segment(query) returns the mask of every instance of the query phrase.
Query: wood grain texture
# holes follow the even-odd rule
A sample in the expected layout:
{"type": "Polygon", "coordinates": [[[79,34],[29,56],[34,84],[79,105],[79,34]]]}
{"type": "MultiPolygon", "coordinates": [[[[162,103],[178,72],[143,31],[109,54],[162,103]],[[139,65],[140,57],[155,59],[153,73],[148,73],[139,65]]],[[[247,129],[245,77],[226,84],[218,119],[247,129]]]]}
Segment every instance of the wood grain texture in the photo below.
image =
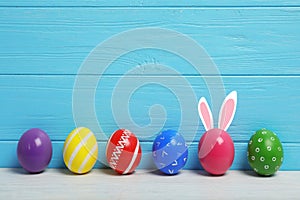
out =
{"type": "Polygon", "coordinates": [[[35,6],[50,7],[54,7],[58,6],[63,7],[67,6],[74,7],[83,7],[87,6],[96,7],[105,7],[109,6],[116,7],[121,7],[125,6],[132,7],[145,7],[152,6],[157,7],[172,6],[170,7],[182,6],[186,7],[191,6],[193,7],[198,6],[255,6],[298,6],[300,1],[294,0],[281,1],[279,0],[251,0],[247,1],[229,0],[218,1],[200,0],[181,1],[171,0],[164,1],[154,0],[125,0],[127,1],[119,0],[112,1],[104,0],[100,0],[96,1],[90,0],[65,0],[59,1],[47,0],[35,1],[31,0],[17,1],[10,1],[4,0],[0,2],[0,6],[35,6]]]}
{"type": "MultiPolygon", "coordinates": [[[[78,111],[85,120],[76,125],[90,127],[96,134],[98,140],[105,140],[120,126],[121,122],[117,123],[112,108],[127,107],[130,115],[118,113],[126,118],[130,118],[137,125],[124,124],[124,128],[131,130],[144,141],[153,140],[154,136],[163,129],[179,129],[181,123],[185,123],[182,133],[189,142],[201,136],[204,130],[197,112],[197,102],[203,95],[211,105],[210,94],[204,81],[212,77],[188,76],[184,77],[170,76],[156,76],[148,77],[154,84],[141,84],[147,79],[137,76],[103,76],[98,85],[93,86],[90,82],[91,76],[86,76],[87,80],[81,87],[82,93],[82,102],[91,103],[85,98],[87,93],[91,93],[95,87],[95,100],[90,101],[95,105],[96,116],[103,132],[99,132],[98,126],[90,120],[92,116],[84,113],[85,106],[78,111]],[[151,119],[149,115],[152,106],[158,104],[162,105],[166,114],[154,114],[151,119]],[[151,124],[153,119],[152,129],[146,127],[145,131],[153,130],[153,132],[145,132],[138,128],[151,124]],[[181,78],[185,79],[188,84],[178,85],[181,78]],[[128,91],[133,91],[130,100],[126,100],[128,91]],[[162,80],[168,83],[167,87],[159,84],[162,80]],[[182,107],[184,102],[192,102],[193,104],[182,107]],[[119,100],[116,105],[111,105],[112,100],[119,100]],[[137,81],[140,88],[134,91],[137,81]],[[183,114],[184,109],[188,110],[188,116],[183,114]],[[122,77],[124,82],[119,82],[122,77]]],[[[38,127],[44,129],[53,140],[64,140],[70,131],[75,127],[74,114],[72,99],[73,86],[76,76],[40,75],[26,76],[7,75],[0,78],[1,111],[0,116],[0,140],[17,140],[24,131],[32,127],[38,127]]],[[[300,103],[299,99],[300,93],[300,77],[238,77],[223,77],[224,86],[227,93],[232,90],[237,90],[239,94],[237,112],[233,123],[228,130],[235,141],[247,142],[252,134],[258,129],[265,127],[275,131],[283,142],[300,142],[300,135],[298,134],[300,117],[300,103]]],[[[217,121],[219,105],[215,105],[216,114],[215,121],[217,121]]],[[[217,84],[210,87],[216,90],[221,86],[217,84]]]]}
{"type": "MultiPolygon", "coordinates": [[[[221,74],[237,75],[247,75],[251,74],[258,75],[291,75],[300,74],[300,47],[299,42],[300,22],[300,11],[299,7],[285,8],[224,8],[220,9],[208,8],[200,8],[182,9],[174,8],[164,9],[146,8],[142,9],[86,8],[57,8],[0,8],[0,61],[1,74],[76,74],[80,65],[96,45],[121,32],[136,28],[151,27],[157,27],[170,29],[181,32],[196,41],[205,49],[215,62],[221,74]]],[[[157,63],[170,66],[184,74],[195,74],[195,70],[184,58],[164,51],[146,50],[132,52],[119,58],[105,74],[123,74],[124,70],[147,63],[157,63]]],[[[162,75],[166,74],[163,69],[157,68],[162,75]]],[[[108,55],[101,55],[101,59],[105,59],[108,55]]],[[[177,42],[170,39],[170,43],[177,42]]]]}
{"type": "MultiPolygon", "coordinates": [[[[122,32],[138,28],[157,27],[177,31],[191,38],[204,48],[218,67],[221,75],[226,93],[236,89],[239,95],[237,113],[229,131],[235,143],[236,155],[232,169],[249,169],[246,158],[247,141],[256,130],[264,127],[275,131],[283,143],[285,154],[285,160],[281,170],[300,170],[300,162],[297,155],[300,150],[300,123],[300,64],[300,7],[299,1],[256,0],[250,1],[229,0],[225,1],[192,0],[187,2],[150,0],[106,1],[31,1],[0,1],[0,137],[0,167],[19,167],[15,153],[18,140],[24,131],[33,127],[43,128],[53,141],[54,152],[50,167],[64,167],[61,153],[64,141],[69,132],[77,125],[89,127],[94,131],[99,142],[100,161],[106,161],[104,156],[106,140],[112,132],[119,128],[129,128],[140,138],[144,154],[139,169],[154,169],[151,157],[152,140],[161,129],[179,129],[183,123],[182,134],[189,143],[190,157],[186,169],[201,169],[197,156],[197,143],[204,131],[196,111],[197,101],[201,96],[205,96],[211,105],[215,97],[209,90],[222,91],[223,86],[216,82],[205,83],[216,78],[215,74],[197,72],[185,57],[157,48],[141,49],[122,55],[113,62],[106,71],[76,76],[83,61],[97,45],[122,32]],[[95,115],[101,127],[101,132],[84,104],[74,113],[73,85],[78,76],[86,80],[76,90],[81,92],[82,101],[95,106],[95,115]],[[95,91],[95,101],[88,101],[85,96],[95,91]],[[73,119],[80,111],[84,121],[79,122],[73,119]],[[179,74],[170,74],[166,66],[174,70],[179,74]],[[97,84],[93,81],[95,77],[102,77],[97,84]],[[129,75],[125,74],[135,68],[139,69],[129,75]],[[164,109],[153,106],[161,103],[164,109]],[[123,111],[113,115],[113,110],[123,111]],[[150,123],[152,128],[146,129],[150,123]],[[126,119],[128,112],[130,120],[126,119]],[[116,121],[116,116],[122,116],[116,121]]],[[[116,49],[112,48],[92,61],[96,63],[109,58],[116,49]]],[[[243,185],[237,181],[238,185],[231,185],[245,196],[243,185]]],[[[216,119],[221,100],[219,95],[219,101],[214,105],[214,115],[216,119]]],[[[14,185],[5,193],[0,192],[8,197],[17,197],[9,191],[14,190],[14,185]]],[[[166,38],[165,44],[181,44],[171,38],[166,38]]],[[[149,35],[144,40],[152,41],[158,35],[149,35]]],[[[294,197],[295,193],[289,191],[285,197],[294,197]]],[[[251,182],[253,190],[257,189],[257,182],[251,182]]],[[[106,166],[98,162],[95,168],[102,168],[106,166]]],[[[197,190],[193,190],[190,196],[194,198],[197,190]]],[[[22,194],[26,195],[26,187],[22,187],[22,194]]],[[[228,196],[233,191],[225,187],[228,196]]],[[[257,196],[252,190],[247,195],[257,196]]],[[[189,185],[185,191],[189,191],[193,187],[189,185]]],[[[17,187],[23,183],[15,181],[17,187]]],[[[219,193],[213,192],[217,198],[219,193]]],[[[116,197],[114,192],[110,197],[116,197]]],[[[285,179],[280,180],[285,183],[285,179]]]]}
{"type": "MultiPolygon", "coordinates": [[[[298,158],[298,153],[300,150],[300,143],[283,143],[284,156],[284,160],[280,170],[287,171],[296,170],[300,170],[300,162],[298,158]]],[[[1,157],[0,162],[0,167],[20,167],[17,158],[16,151],[17,145],[17,141],[1,141],[0,144],[1,157]]],[[[249,170],[250,166],[248,165],[247,156],[247,143],[235,142],[235,156],[233,164],[231,167],[232,170],[249,170]]],[[[152,149],[153,141],[149,142],[141,142],[142,153],[142,158],[140,163],[137,169],[146,169],[152,171],[156,168],[153,162],[152,155],[152,149]]],[[[65,168],[65,164],[63,162],[62,156],[64,141],[53,141],[53,154],[52,159],[50,163],[49,168],[65,168]]],[[[198,159],[198,142],[189,143],[189,152],[187,164],[185,165],[185,169],[202,169],[198,159]]],[[[103,168],[107,168],[107,164],[105,154],[106,142],[98,142],[99,151],[98,154],[98,161],[94,167],[95,169],[103,168]]]]}
{"type": "Polygon", "coordinates": [[[176,176],[164,176],[156,172],[142,171],[137,171],[135,174],[126,176],[119,176],[115,174],[110,170],[95,170],[85,176],[72,175],[65,170],[57,169],[49,169],[43,173],[35,175],[30,175],[26,174],[20,169],[0,169],[1,183],[0,195],[1,199],[65,199],[150,199],[218,199],[274,199],[296,199],[300,196],[299,185],[300,172],[279,172],[276,176],[268,178],[257,177],[252,172],[244,171],[230,171],[225,176],[217,177],[212,177],[208,176],[202,171],[185,170],[176,176]]]}

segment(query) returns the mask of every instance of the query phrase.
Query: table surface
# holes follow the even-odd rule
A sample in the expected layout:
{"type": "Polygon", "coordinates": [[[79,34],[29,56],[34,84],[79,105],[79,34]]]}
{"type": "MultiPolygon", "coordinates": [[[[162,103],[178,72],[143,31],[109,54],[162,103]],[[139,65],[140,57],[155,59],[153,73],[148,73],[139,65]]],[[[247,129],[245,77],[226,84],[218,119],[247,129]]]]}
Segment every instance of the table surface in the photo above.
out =
{"type": "Polygon", "coordinates": [[[229,171],[225,176],[210,176],[203,171],[189,170],[183,170],[181,173],[174,176],[166,176],[157,171],[145,170],[138,170],[134,174],[121,176],[108,169],[95,169],[90,173],[83,175],[75,175],[64,169],[48,169],[42,173],[38,174],[27,174],[23,169],[7,168],[2,168],[0,171],[1,182],[0,193],[0,199],[85,199],[161,199],[241,199],[266,199],[297,199],[300,195],[300,171],[280,171],[275,176],[269,177],[259,177],[255,173],[248,171],[229,171]]]}

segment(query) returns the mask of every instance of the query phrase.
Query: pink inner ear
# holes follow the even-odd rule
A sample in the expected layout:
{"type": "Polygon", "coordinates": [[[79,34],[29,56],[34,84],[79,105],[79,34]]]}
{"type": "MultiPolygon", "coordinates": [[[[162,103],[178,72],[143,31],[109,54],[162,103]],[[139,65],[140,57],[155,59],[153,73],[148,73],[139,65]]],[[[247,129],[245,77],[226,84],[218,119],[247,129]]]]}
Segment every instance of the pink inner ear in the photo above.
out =
{"type": "Polygon", "coordinates": [[[226,126],[231,122],[231,120],[233,113],[235,104],[234,101],[235,100],[229,99],[225,104],[223,108],[221,117],[220,122],[221,120],[220,127],[221,129],[225,130],[226,126]]]}
{"type": "Polygon", "coordinates": [[[207,130],[211,129],[212,128],[211,125],[211,120],[210,113],[205,103],[201,103],[200,106],[201,113],[205,124],[203,125],[205,125],[207,130]]]}

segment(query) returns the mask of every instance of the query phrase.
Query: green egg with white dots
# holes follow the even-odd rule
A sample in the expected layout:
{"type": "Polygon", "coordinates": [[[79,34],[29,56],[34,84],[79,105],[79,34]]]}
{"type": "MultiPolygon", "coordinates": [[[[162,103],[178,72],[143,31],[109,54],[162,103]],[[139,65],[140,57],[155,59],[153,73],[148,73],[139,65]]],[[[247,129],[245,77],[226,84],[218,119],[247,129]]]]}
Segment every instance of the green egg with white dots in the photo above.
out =
{"type": "Polygon", "coordinates": [[[252,169],[258,174],[264,176],[270,176],[276,173],[279,169],[282,164],[284,157],[283,148],[281,143],[279,139],[276,134],[269,130],[265,129],[261,129],[256,132],[250,139],[248,144],[248,148],[247,155],[248,161],[252,169]]]}

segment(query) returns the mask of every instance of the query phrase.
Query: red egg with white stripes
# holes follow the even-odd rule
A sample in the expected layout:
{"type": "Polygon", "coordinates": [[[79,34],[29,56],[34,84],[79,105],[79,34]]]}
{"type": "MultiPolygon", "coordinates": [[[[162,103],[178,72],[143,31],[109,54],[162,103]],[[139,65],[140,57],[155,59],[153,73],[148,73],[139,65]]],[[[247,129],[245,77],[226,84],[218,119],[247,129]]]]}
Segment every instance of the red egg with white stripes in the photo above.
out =
{"type": "Polygon", "coordinates": [[[129,174],[133,172],[139,164],[141,159],[142,152],[138,138],[131,132],[129,130],[123,129],[119,129],[113,133],[108,141],[106,148],[106,158],[108,163],[110,167],[120,174],[129,174]]]}

